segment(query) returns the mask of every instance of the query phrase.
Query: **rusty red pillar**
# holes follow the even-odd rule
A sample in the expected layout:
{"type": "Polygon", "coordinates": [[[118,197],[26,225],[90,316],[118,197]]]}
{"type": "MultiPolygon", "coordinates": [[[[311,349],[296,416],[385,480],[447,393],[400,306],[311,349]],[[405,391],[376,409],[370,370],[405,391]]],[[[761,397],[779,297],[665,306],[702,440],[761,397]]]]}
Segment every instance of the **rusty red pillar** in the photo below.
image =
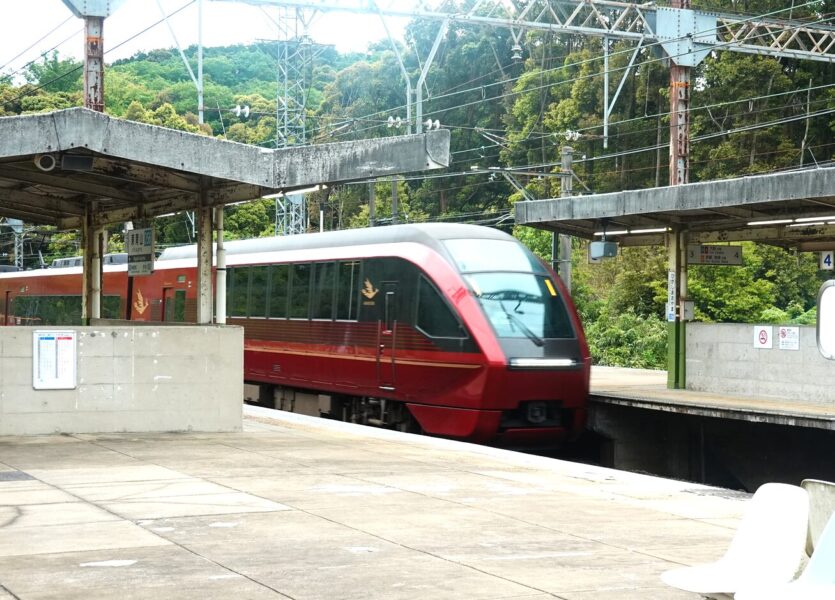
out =
{"type": "MultiPolygon", "coordinates": [[[[690,113],[689,112],[691,67],[676,64],[676,57],[672,57],[670,68],[670,186],[681,185],[689,182],[690,113]]],[[[690,9],[690,0],[671,0],[671,8],[690,9]]]]}
{"type": "Polygon", "coordinates": [[[104,112],[104,64],[103,33],[104,17],[85,16],[85,50],[84,73],[84,93],[85,107],[100,112],[104,112]]]}

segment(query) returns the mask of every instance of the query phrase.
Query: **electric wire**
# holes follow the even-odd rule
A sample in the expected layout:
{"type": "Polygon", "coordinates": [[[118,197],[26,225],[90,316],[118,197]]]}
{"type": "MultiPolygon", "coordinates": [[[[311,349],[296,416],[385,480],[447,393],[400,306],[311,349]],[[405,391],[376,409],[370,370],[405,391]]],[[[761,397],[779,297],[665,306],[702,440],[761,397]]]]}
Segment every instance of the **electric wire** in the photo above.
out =
{"type": "MultiPolygon", "coordinates": [[[[197,0],[189,0],[187,3],[166,16],[150,25],[123,41],[104,51],[105,55],[132,41],[162,23],[168,18],[174,16],[192,4],[197,0]]],[[[13,102],[22,98],[48,86],[83,69],[83,62],[82,64],[46,82],[42,83],[37,86],[25,90],[14,98],[13,102]]]]}
{"type": "MultiPolygon", "coordinates": [[[[510,80],[497,82],[484,86],[435,96],[430,100],[437,100],[456,95],[480,90],[498,85],[506,85],[530,76],[530,71],[510,80]]],[[[552,72],[570,68],[578,67],[603,60],[603,57],[593,57],[565,65],[561,65],[547,70],[546,72],[552,72]]],[[[539,87],[526,89],[522,92],[511,92],[489,98],[482,98],[483,101],[496,100],[526,92],[538,91],[539,87]]],[[[755,21],[790,10],[792,8],[785,8],[745,19],[745,21],[755,21]]],[[[423,114],[427,115],[445,111],[449,111],[470,106],[475,103],[471,102],[423,114]]],[[[382,110],[365,116],[369,117],[405,109],[404,105],[392,109],[382,110]]],[[[589,78],[600,77],[599,73],[589,75],[557,83],[573,83],[589,78]]],[[[619,55],[632,53],[634,50],[630,48],[608,54],[610,59],[619,55]]],[[[718,43],[713,48],[732,47],[736,41],[718,43]]],[[[665,57],[646,61],[642,64],[651,64],[663,61],[665,57]]],[[[793,8],[800,8],[811,5],[817,4],[817,0],[812,1],[793,8]]],[[[644,49],[650,49],[661,44],[661,42],[654,43],[643,46],[644,49]]],[[[821,23],[830,20],[826,17],[817,19],[816,23],[821,23]]],[[[683,40],[690,36],[682,36],[668,41],[683,40]]],[[[613,70],[617,72],[632,67],[625,67],[613,70]]],[[[710,31],[706,30],[692,35],[696,36],[710,31]]],[[[771,34],[765,33],[756,37],[766,37],[771,34]]],[[[678,57],[687,53],[683,52],[678,57]]],[[[546,84],[550,86],[555,84],[546,84]]]]}
{"type": "MultiPolygon", "coordinates": [[[[71,15],[48,32],[39,39],[16,55],[1,66],[0,67],[0,72],[27,52],[42,42],[74,17],[71,15]]],[[[46,52],[50,52],[53,48],[46,52]]]]}

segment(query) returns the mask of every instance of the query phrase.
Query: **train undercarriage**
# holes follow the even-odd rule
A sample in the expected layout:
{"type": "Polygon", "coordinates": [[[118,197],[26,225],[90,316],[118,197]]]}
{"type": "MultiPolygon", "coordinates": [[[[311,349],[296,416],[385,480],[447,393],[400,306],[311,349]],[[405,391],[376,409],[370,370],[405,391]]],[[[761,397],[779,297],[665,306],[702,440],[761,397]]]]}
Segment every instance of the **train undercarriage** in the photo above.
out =
{"type": "Polygon", "coordinates": [[[385,428],[410,433],[422,433],[421,428],[403,402],[380,398],[321,393],[309,390],[264,383],[246,383],[244,387],[244,400],[247,404],[312,416],[327,418],[342,421],[385,428]]]}

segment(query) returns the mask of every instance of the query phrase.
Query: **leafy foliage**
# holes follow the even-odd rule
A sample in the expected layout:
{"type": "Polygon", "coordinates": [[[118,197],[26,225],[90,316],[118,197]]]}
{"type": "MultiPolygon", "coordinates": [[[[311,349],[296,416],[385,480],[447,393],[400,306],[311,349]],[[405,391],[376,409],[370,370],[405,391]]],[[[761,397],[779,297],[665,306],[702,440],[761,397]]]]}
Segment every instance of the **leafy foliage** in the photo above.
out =
{"type": "MultiPolygon", "coordinates": [[[[506,224],[514,203],[523,197],[516,184],[536,199],[559,196],[561,149],[573,132],[575,187],[598,193],[665,185],[668,180],[668,68],[649,48],[639,50],[634,66],[629,64],[635,46],[619,41],[528,31],[523,40],[524,60],[514,60],[514,40],[507,30],[450,23],[420,91],[425,100],[423,116],[452,131],[450,176],[397,178],[398,221],[446,220],[494,225],[506,224]],[[607,141],[603,139],[602,114],[614,96],[603,97],[603,44],[607,42],[612,86],[623,84],[611,110],[607,141]],[[519,167],[512,186],[500,170],[519,167]]],[[[835,118],[828,114],[804,120],[805,114],[835,109],[832,65],[716,51],[692,72],[691,181],[759,173],[833,159],[835,118]]],[[[152,50],[112,64],[106,72],[105,87],[107,112],[121,118],[268,147],[285,144],[276,100],[283,92],[278,80],[276,43],[205,49],[205,123],[199,123],[196,91],[176,49],[152,50]],[[249,116],[232,111],[236,105],[249,107],[249,116]]],[[[413,21],[396,53],[388,43],[371,44],[366,53],[341,55],[327,48],[305,69],[307,142],[319,143],[406,134],[406,76],[415,83],[440,30],[437,21],[413,21]]],[[[665,362],[666,247],[627,248],[614,260],[591,266],[586,259],[587,241],[573,240],[573,296],[581,314],[597,363],[662,368],[665,362]]],[[[698,321],[807,323],[814,318],[815,297],[822,277],[812,255],[745,243],[743,267],[691,267],[688,284],[698,321]]],[[[83,105],[80,63],[53,52],[27,68],[23,85],[0,77],[0,117],[83,105]]],[[[367,184],[336,186],[306,197],[312,230],[367,226],[369,219],[367,184]]],[[[780,0],[693,0],[693,9],[818,20],[835,12],[835,0],[824,0],[790,9],[780,0]]],[[[276,218],[274,201],[263,200],[226,208],[227,236],[234,238],[272,235],[276,218]]],[[[193,225],[185,214],[154,221],[160,246],[193,242],[193,225]]],[[[551,233],[530,228],[513,227],[513,233],[544,260],[551,261],[551,233]]],[[[378,224],[392,222],[391,181],[375,183],[378,224]]],[[[75,234],[52,234],[50,256],[78,254],[75,234]]],[[[110,234],[111,249],[121,248],[121,234],[116,227],[110,234]]],[[[450,0],[448,5],[463,10],[472,5],[471,0],[450,0]]],[[[196,47],[184,50],[194,69],[196,47]]]]}

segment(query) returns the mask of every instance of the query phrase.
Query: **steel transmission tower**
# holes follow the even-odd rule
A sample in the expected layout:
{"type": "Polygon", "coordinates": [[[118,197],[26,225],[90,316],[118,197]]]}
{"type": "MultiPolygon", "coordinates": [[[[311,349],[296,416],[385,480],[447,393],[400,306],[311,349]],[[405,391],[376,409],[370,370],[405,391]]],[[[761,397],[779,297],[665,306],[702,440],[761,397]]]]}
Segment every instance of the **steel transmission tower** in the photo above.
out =
{"type": "MultiPolygon", "coordinates": [[[[307,31],[316,13],[299,7],[276,6],[277,16],[275,21],[278,31],[276,47],[277,75],[276,114],[276,148],[306,144],[306,101],[311,78],[313,61],[323,48],[312,43],[307,31]]],[[[275,198],[275,235],[291,235],[305,232],[307,227],[307,214],[305,198],[302,194],[292,194],[275,198]]]]}
{"type": "MultiPolygon", "coordinates": [[[[670,0],[671,6],[658,6],[655,2],[640,4],[611,0],[547,0],[512,3],[505,0],[476,0],[467,10],[458,10],[445,4],[435,10],[424,3],[415,8],[405,8],[395,0],[383,5],[383,0],[236,0],[254,5],[313,10],[321,12],[343,12],[424,19],[452,23],[508,28],[515,43],[514,52],[521,56],[524,31],[546,31],[559,34],[601,37],[605,40],[632,40],[636,47],[613,98],[609,99],[608,43],[604,43],[605,73],[604,148],[608,140],[608,123],[612,108],[642,48],[657,47],[663,49],[672,66],[670,94],[675,97],[670,115],[676,124],[671,130],[671,143],[676,154],[670,161],[675,164],[676,178],[670,183],[687,183],[688,171],[689,123],[682,122],[681,115],[687,111],[689,99],[689,69],[696,66],[712,51],[728,51],[835,63],[835,29],[824,15],[818,22],[806,23],[783,18],[779,10],[776,18],[711,13],[690,9],[690,0],[670,0]]],[[[417,96],[417,114],[421,114],[423,100],[417,96]]],[[[422,131],[419,117],[415,123],[417,132],[422,131]]]]}
{"type": "Polygon", "coordinates": [[[304,144],[306,140],[306,101],[308,86],[308,72],[312,64],[313,52],[313,44],[307,32],[313,17],[300,8],[277,6],[278,17],[275,21],[278,28],[277,47],[277,126],[276,147],[304,144]]]}

